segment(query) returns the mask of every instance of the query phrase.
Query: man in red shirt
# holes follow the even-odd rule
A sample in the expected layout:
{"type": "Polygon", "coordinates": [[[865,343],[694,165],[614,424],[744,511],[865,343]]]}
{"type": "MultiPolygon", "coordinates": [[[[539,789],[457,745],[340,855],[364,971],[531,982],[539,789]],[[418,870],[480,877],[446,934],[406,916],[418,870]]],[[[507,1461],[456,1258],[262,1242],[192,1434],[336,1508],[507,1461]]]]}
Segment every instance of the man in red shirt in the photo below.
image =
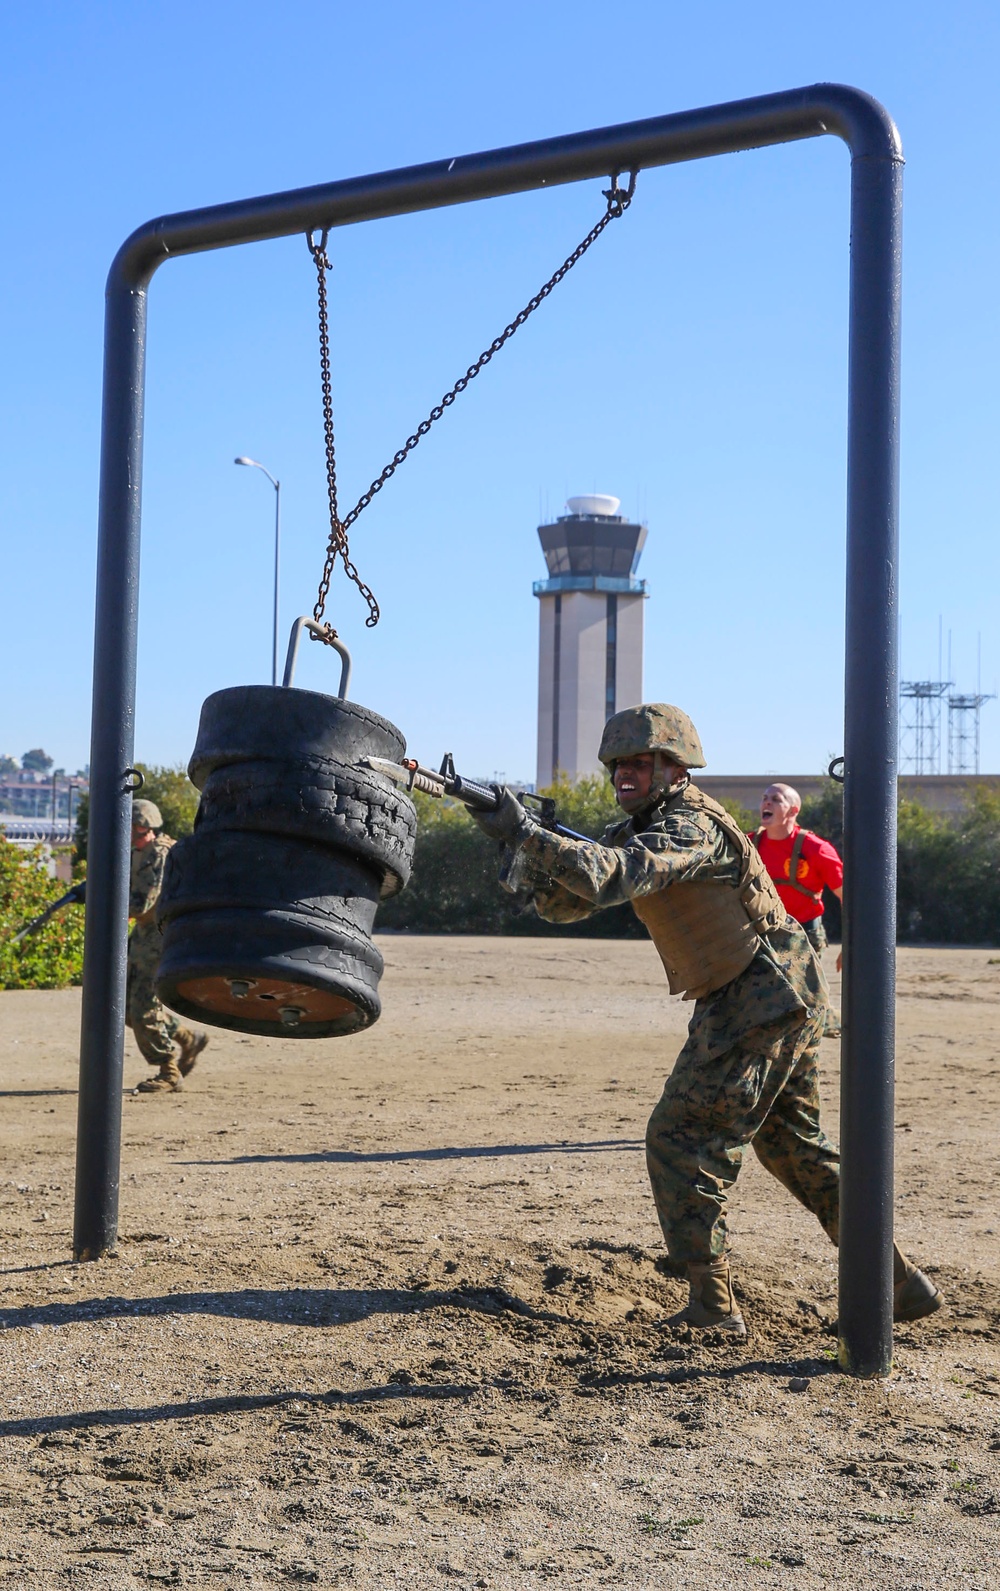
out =
{"type": "MultiPolygon", "coordinates": [[[[762,827],[752,836],[788,914],[800,923],[818,956],[828,944],[823,922],[822,892],[825,885],[841,901],[843,896],[843,863],[835,848],[829,843],[796,823],[802,802],[798,792],[787,784],[778,782],[768,786],[760,801],[762,827]]],[[[824,1036],[839,1037],[839,1020],[831,1008],[824,1036]]],[[[836,967],[838,972],[842,970],[842,953],[838,953],[836,967]]]]}

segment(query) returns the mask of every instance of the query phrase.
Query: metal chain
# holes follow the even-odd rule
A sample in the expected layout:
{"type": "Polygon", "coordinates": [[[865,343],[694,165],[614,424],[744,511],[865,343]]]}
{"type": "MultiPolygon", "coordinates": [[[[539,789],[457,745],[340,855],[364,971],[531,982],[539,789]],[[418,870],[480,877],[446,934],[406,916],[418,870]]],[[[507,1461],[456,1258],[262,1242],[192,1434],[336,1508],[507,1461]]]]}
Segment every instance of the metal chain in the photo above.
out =
{"type": "Polygon", "coordinates": [[[326,273],[331,267],[326,251],[328,231],[324,230],[318,245],[314,243],[312,232],[306,235],[317,268],[320,353],[330,524],[330,532],[324,567],[313,617],[318,624],[322,621],[333,571],[338,553],[341,558],[345,572],[354,583],[367,603],[369,611],[365,626],[374,627],[379,622],[380,610],[373,593],[361,578],[351,559],[346,524],[340,519],[338,511],[335,446],[330,357],[326,273]]]}
{"type": "Polygon", "coordinates": [[[610,190],[604,190],[607,206],[605,214],[536,294],[457,381],[409,437],[343,520],[338,513],[326,284],[326,271],[331,268],[326,251],[328,232],[324,230],[317,245],[311,232],[306,236],[318,273],[320,346],[331,531],[314,617],[318,623],[322,618],[336,557],[340,555],[346,572],[370,606],[366,626],[373,627],[380,619],[377,601],[350,560],[347,531],[436,422],[578,262],[613,220],[625,214],[635,192],[637,172],[631,171],[627,189],[619,188],[619,173],[612,174],[610,190]]]}

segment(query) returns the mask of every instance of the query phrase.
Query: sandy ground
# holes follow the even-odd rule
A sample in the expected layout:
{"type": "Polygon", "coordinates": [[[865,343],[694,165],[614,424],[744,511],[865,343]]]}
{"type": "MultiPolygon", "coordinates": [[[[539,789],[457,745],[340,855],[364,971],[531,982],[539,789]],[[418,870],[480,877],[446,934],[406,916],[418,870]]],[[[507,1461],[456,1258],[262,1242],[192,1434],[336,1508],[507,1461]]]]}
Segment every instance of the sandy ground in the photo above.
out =
{"type": "MultiPolygon", "coordinates": [[[[835,1257],[816,1226],[753,1161],[745,1170],[735,1211],[736,1261],[752,1337],[744,1347],[692,1344],[661,1324],[683,1295],[655,1266],[661,1249],[640,1150],[645,1120],[684,1033],[685,1007],[667,997],[651,947],[627,942],[385,938],[384,1018],[368,1035],[313,1044],[218,1034],[180,1095],[126,1096],[119,1256],[94,1266],[69,1263],[79,992],[0,994],[2,1129],[0,1352],[0,1583],[19,1587],[460,1586],[772,1587],[995,1588],[1000,1550],[1000,1287],[996,1237],[999,957],[987,951],[901,951],[897,1210],[900,1237],[949,1295],[948,1311],[897,1334],[896,1370],[888,1383],[859,1383],[840,1374],[828,1325],[835,1306],[835,1257]]],[[[825,1085],[834,1126],[838,1044],[827,1040],[825,1085]]],[[[134,1085],[145,1069],[129,1038],[126,1077],[134,1085]]]]}

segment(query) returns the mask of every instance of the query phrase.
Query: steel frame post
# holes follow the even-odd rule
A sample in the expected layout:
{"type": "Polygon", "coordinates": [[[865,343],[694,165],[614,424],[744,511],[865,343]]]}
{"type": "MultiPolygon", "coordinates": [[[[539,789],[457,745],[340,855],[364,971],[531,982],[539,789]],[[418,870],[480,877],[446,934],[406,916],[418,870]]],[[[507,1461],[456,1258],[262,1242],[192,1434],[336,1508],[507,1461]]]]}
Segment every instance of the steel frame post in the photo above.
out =
{"type": "Polygon", "coordinates": [[[842,1165],[840,1223],[839,1354],[842,1366],[861,1376],[888,1376],[892,1358],[892,1296],[898,707],[898,460],[902,185],[901,162],[855,159],[852,166],[844,807],[844,997],[841,1102],[842,1165]]]}
{"type": "Polygon", "coordinates": [[[88,884],[86,908],[73,1255],[80,1260],[97,1259],[114,1247],[117,1238],[126,978],[125,962],[130,876],[131,802],[128,774],[133,759],[140,533],[146,305],[146,287],[123,282],[108,290],[106,304],[104,383],[88,835],[88,884]]]}
{"type": "Polygon", "coordinates": [[[146,299],[152,273],[169,257],[830,134],[846,141],[852,157],[845,768],[845,981],[842,1096],[841,1361],[856,1376],[885,1375],[890,1365],[897,658],[898,383],[900,286],[901,151],[897,131],[883,107],[865,93],[838,84],[814,86],[151,220],[125,240],[108,277],[92,741],[90,827],[74,1251],[78,1258],[98,1258],[114,1246],[117,1228],[130,811],[127,775],[133,744],[146,299]]]}

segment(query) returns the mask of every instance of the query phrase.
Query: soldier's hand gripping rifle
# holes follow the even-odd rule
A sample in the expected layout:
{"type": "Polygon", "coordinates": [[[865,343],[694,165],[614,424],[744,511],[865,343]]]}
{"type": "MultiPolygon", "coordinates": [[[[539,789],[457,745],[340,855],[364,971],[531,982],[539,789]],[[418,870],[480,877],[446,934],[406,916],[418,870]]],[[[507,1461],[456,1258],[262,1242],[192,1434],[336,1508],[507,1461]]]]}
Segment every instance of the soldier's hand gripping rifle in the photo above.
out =
{"type": "MultiPolygon", "coordinates": [[[[503,789],[497,784],[488,785],[456,774],[452,753],[447,753],[438,772],[422,767],[415,759],[404,759],[400,764],[374,757],[363,759],[365,765],[384,774],[409,791],[416,789],[438,799],[449,797],[459,800],[473,811],[495,812],[503,800],[503,789]]],[[[550,797],[544,797],[525,791],[516,795],[523,806],[531,803],[530,815],[542,826],[561,837],[593,844],[589,837],[572,830],[557,822],[555,801],[550,797]]]]}
{"type": "Polygon", "coordinates": [[[86,893],[86,882],[82,881],[72,888],[13,936],[12,943],[17,943],[38,930],[57,912],[71,904],[84,904],[86,893]]]}

